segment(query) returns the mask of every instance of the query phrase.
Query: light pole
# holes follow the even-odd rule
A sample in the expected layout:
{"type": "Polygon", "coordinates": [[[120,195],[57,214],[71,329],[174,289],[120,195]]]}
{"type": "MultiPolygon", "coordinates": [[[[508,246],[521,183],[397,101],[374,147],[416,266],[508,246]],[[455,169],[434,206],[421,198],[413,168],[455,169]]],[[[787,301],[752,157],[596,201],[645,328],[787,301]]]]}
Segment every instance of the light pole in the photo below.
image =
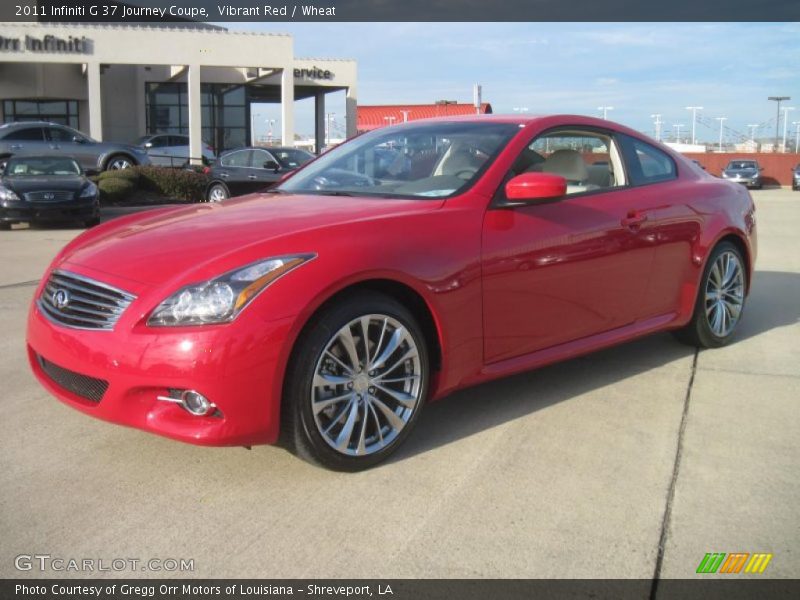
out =
{"type": "Polygon", "coordinates": [[[796,121],[791,123],[796,126],[796,134],[795,147],[794,149],[795,153],[800,153],[800,121],[796,121]]]}
{"type": "Polygon", "coordinates": [[[403,122],[408,122],[408,115],[409,115],[411,111],[407,110],[401,110],[400,112],[402,113],[403,117],[403,122]]]}
{"type": "Polygon", "coordinates": [[[614,106],[599,106],[597,110],[602,111],[604,120],[607,120],[607,115],[609,110],[614,110],[614,106]]]}
{"type": "Polygon", "coordinates": [[[788,112],[795,109],[793,107],[783,107],[783,113],[784,111],[783,120],[783,152],[786,153],[787,151],[786,141],[787,139],[787,132],[788,112]]]}
{"type": "Polygon", "coordinates": [[[692,111],[692,144],[696,144],[696,116],[698,110],[703,110],[704,107],[700,106],[687,106],[686,109],[692,111]]]}
{"type": "Polygon", "coordinates": [[[662,126],[661,114],[651,114],[651,118],[655,119],[654,123],[655,127],[655,137],[657,141],[661,141],[661,124],[662,126]]]}
{"type": "Polygon", "coordinates": [[[715,119],[719,121],[720,125],[719,134],[719,146],[718,148],[719,152],[722,152],[723,134],[723,125],[725,120],[727,120],[727,117],[716,117],[715,119]]]}
{"type": "Polygon", "coordinates": [[[273,141],[273,127],[277,120],[273,119],[269,119],[268,118],[267,123],[269,127],[268,136],[268,142],[271,144],[273,141]]]}
{"type": "Polygon", "coordinates": [[[747,125],[751,130],[751,134],[750,138],[751,142],[755,142],[755,133],[756,129],[758,129],[759,125],[757,124],[749,124],[747,125]]]}
{"type": "Polygon", "coordinates": [[[391,126],[394,122],[396,119],[396,117],[394,116],[386,116],[385,115],[384,120],[388,122],[389,126],[391,126]]]}
{"type": "Polygon", "coordinates": [[[776,124],[775,141],[774,152],[777,152],[779,137],[780,113],[780,108],[781,102],[787,100],[791,100],[791,97],[787,96],[771,96],[767,99],[771,101],[776,101],[777,105],[776,118],[776,124]]]}
{"type": "Polygon", "coordinates": [[[331,132],[332,126],[331,128],[332,121],[336,113],[332,112],[326,114],[326,119],[325,144],[327,147],[330,143],[331,132]]]}
{"type": "Polygon", "coordinates": [[[675,134],[675,138],[677,143],[681,143],[680,132],[681,128],[685,125],[681,124],[673,124],[673,127],[676,133],[675,134]]]}

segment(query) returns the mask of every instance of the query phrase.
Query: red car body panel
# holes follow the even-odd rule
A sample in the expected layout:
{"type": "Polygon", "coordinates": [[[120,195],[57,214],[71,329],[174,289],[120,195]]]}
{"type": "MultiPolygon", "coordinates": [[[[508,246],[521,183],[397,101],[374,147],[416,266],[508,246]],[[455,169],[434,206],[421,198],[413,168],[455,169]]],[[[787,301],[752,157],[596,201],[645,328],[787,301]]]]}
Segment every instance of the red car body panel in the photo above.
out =
{"type": "Polygon", "coordinates": [[[283,380],[294,344],[316,310],[338,293],[363,284],[404,286],[422,300],[434,326],[440,354],[429,397],[437,399],[459,388],[584,353],[654,331],[679,327],[690,320],[706,256],[721,238],[732,235],[743,246],[751,275],[756,251],[753,201],[743,187],[714,178],[662,145],[679,167],[676,180],[511,208],[494,208],[491,201],[518,153],[539,133],[559,125],[602,127],[656,144],[628,128],[584,116],[493,119],[521,125],[517,134],[470,190],[446,200],[391,200],[376,198],[258,194],[221,204],[159,210],[114,220],[80,235],[57,255],[34,295],[39,298],[50,271],[59,268],[115,286],[138,296],[110,332],[72,329],[50,322],[33,302],[28,319],[28,345],[31,367],[42,384],[62,401],[92,416],[189,442],[210,445],[246,445],[275,442],[278,438],[283,380]],[[145,319],[162,300],[183,286],[201,282],[262,258],[308,252],[317,257],[272,283],[232,323],[189,327],[148,327],[145,319]],[[101,403],[88,402],[55,384],[42,370],[37,355],[69,370],[110,382],[101,403]],[[199,390],[217,404],[223,416],[194,417],[176,405],[155,400],[171,388],[199,390]]]}

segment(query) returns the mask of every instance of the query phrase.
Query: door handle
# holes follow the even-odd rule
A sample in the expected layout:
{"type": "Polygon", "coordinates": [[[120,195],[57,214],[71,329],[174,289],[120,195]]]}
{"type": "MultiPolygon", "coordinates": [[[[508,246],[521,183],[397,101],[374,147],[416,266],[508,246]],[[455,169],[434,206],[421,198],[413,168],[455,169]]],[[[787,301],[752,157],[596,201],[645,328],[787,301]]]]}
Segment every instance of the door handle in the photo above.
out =
{"type": "Polygon", "coordinates": [[[56,144],[51,144],[50,147],[52,149],[60,149],[60,145],[56,144]]]}
{"type": "Polygon", "coordinates": [[[632,212],[626,217],[621,220],[621,224],[626,227],[636,227],[647,221],[647,215],[644,213],[632,212]]]}
{"type": "Polygon", "coordinates": [[[11,150],[18,150],[23,148],[24,147],[20,144],[12,144],[10,147],[11,150]]]}
{"type": "Polygon", "coordinates": [[[251,174],[252,175],[248,175],[248,179],[253,180],[257,179],[257,175],[251,174]]]}
{"type": "Polygon", "coordinates": [[[223,173],[220,173],[220,177],[224,178],[228,178],[229,176],[229,174],[225,172],[221,172],[223,173]]]}

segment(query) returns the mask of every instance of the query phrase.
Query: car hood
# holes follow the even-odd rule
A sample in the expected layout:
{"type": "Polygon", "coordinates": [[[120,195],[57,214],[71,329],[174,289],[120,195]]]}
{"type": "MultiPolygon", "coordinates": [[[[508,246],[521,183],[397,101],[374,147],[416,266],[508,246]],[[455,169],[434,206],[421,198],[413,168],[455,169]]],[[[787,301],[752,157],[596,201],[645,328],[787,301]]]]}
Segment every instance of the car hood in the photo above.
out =
{"type": "Polygon", "coordinates": [[[63,176],[36,176],[26,177],[16,176],[14,177],[5,177],[0,180],[4,186],[13,190],[18,194],[23,194],[36,191],[68,191],[77,192],[86,184],[87,180],[82,176],[69,177],[63,176]]]}
{"type": "Polygon", "coordinates": [[[750,168],[744,169],[732,169],[728,168],[724,172],[729,175],[739,175],[749,177],[756,175],[759,170],[750,168]]]}
{"type": "Polygon", "coordinates": [[[184,207],[161,209],[122,219],[120,224],[110,222],[96,230],[91,230],[67,247],[61,259],[66,269],[71,264],[145,284],[161,284],[177,278],[214,276],[252,260],[285,254],[317,251],[321,238],[326,235],[347,236],[347,228],[366,221],[418,213],[433,210],[441,206],[442,201],[308,195],[257,194],[222,203],[197,204],[184,207]]]}

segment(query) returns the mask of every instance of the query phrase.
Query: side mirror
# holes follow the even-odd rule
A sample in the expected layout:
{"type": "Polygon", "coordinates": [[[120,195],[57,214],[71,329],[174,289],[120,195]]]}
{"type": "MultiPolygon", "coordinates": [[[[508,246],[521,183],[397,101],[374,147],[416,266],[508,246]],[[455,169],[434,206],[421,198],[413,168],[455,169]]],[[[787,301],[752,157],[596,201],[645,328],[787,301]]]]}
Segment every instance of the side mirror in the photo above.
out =
{"type": "Polygon", "coordinates": [[[149,149],[150,149],[153,147],[153,143],[151,142],[147,142],[144,144],[144,148],[149,149]]]}
{"type": "Polygon", "coordinates": [[[79,136],[73,136],[72,141],[75,143],[81,144],[85,143],[85,139],[79,136]]]}
{"type": "Polygon", "coordinates": [[[522,173],[516,176],[506,183],[505,190],[508,201],[525,202],[533,202],[560,198],[566,194],[567,182],[565,178],[555,174],[538,172],[522,173]]]}
{"type": "Polygon", "coordinates": [[[280,170],[280,165],[275,161],[272,160],[268,160],[264,162],[263,168],[266,169],[270,170],[270,169],[276,172],[280,170]]]}

